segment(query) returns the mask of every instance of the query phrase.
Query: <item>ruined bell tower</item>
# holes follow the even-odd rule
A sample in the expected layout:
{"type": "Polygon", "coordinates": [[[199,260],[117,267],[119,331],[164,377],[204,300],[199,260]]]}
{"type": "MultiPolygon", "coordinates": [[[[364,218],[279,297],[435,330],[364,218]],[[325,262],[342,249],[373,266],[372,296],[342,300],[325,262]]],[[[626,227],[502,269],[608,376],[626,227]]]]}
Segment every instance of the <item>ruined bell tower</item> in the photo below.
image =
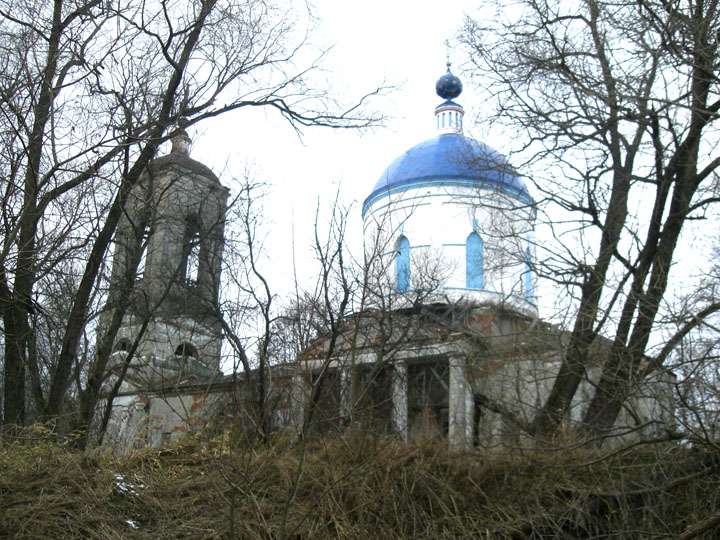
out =
{"type": "MultiPolygon", "coordinates": [[[[136,349],[126,377],[127,384],[139,388],[163,388],[186,382],[207,380],[219,371],[221,344],[220,324],[215,314],[219,286],[226,205],[229,192],[208,167],[190,157],[190,137],[182,130],[172,141],[172,152],[152,161],[136,186],[132,189],[124,214],[118,227],[109,294],[110,306],[127,305],[113,348],[113,363],[135,345],[136,349]]],[[[112,315],[112,309],[103,316],[106,325],[112,315]]]]}

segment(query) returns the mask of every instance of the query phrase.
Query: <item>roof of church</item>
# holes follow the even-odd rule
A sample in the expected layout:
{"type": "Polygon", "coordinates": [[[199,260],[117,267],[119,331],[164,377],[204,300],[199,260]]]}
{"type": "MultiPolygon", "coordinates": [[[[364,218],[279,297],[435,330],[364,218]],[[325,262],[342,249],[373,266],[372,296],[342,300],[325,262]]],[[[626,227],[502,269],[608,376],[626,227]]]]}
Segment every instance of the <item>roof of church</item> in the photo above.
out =
{"type": "Polygon", "coordinates": [[[171,153],[152,160],[149,165],[155,173],[158,173],[167,167],[174,165],[182,168],[201,176],[208,178],[218,184],[220,184],[219,178],[215,175],[211,169],[202,163],[186,155],[178,153],[171,153]]]}
{"type": "Polygon", "coordinates": [[[459,78],[451,73],[449,59],[446,73],[439,78],[436,84],[436,94],[446,100],[435,108],[435,113],[440,134],[411,148],[392,162],[379,179],[363,204],[363,215],[374,201],[381,197],[417,187],[439,186],[464,186],[498,190],[526,204],[532,204],[533,200],[522,180],[504,156],[488,146],[462,134],[463,107],[453,100],[462,94],[463,86],[459,78]]]}
{"type": "Polygon", "coordinates": [[[149,164],[151,171],[157,174],[166,168],[173,166],[183,169],[199,176],[202,176],[223,187],[219,179],[209,167],[202,163],[190,157],[191,139],[184,128],[179,128],[173,135],[170,140],[172,144],[170,153],[152,160],[149,164]]]}
{"type": "Polygon", "coordinates": [[[424,186],[429,183],[437,186],[465,184],[471,186],[495,188],[528,204],[532,203],[532,199],[528,192],[524,183],[506,159],[491,147],[458,133],[445,133],[416,145],[397,158],[384,172],[363,204],[363,212],[380,196],[418,186],[424,186]]]}

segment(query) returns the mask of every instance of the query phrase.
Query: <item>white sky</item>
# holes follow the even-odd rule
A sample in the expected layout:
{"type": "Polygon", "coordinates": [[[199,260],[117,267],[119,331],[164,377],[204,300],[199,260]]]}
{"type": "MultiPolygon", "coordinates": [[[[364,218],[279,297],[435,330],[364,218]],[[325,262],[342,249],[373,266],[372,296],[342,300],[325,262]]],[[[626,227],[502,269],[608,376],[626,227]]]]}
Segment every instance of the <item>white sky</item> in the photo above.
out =
{"type": "MultiPolygon", "coordinates": [[[[314,0],[314,15],[319,19],[311,40],[317,47],[333,47],[321,64],[339,99],[347,101],[383,84],[397,86],[388,95],[376,99],[373,107],[388,117],[384,127],[363,131],[316,128],[306,129],[301,141],[287,122],[271,109],[248,109],[205,123],[194,129],[192,155],[212,168],[230,188],[229,174],[241,175],[247,166],[256,178],[268,181],[272,185],[265,203],[265,219],[269,237],[265,245],[273,246],[273,264],[267,269],[278,293],[289,285],[290,239],[294,220],[298,263],[301,268],[311,255],[309,246],[315,206],[318,199],[329,204],[338,186],[345,202],[354,204],[351,220],[351,249],[358,254],[362,249],[360,207],[385,168],[399,155],[412,146],[435,135],[433,108],[442,101],[434,91],[436,79],[445,72],[446,50],[445,41],[456,38],[465,14],[475,12],[479,2],[466,0],[441,3],[403,0],[352,2],[333,0],[314,0]]],[[[480,96],[465,79],[465,89],[460,99],[466,110],[466,124],[472,134],[472,117],[477,111],[473,105],[480,96]]],[[[450,56],[458,75],[465,59],[459,46],[455,46],[450,56]]],[[[495,139],[490,144],[502,153],[503,144],[495,139]]]]}

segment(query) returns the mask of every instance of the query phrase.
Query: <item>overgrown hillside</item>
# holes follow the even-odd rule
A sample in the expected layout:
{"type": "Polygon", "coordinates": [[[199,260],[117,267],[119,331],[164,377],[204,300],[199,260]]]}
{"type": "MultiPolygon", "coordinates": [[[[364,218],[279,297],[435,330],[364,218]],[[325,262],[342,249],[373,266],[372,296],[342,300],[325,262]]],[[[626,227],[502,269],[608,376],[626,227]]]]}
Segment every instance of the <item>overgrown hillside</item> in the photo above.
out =
{"type": "Polygon", "coordinates": [[[249,538],[717,538],[720,517],[720,455],[709,450],[674,447],[638,449],[610,456],[581,450],[449,454],[442,443],[405,447],[392,440],[356,434],[309,443],[305,449],[280,440],[269,448],[256,448],[225,438],[206,441],[191,438],[171,449],[142,451],[122,459],[101,452],[83,453],[62,446],[36,430],[5,438],[0,445],[0,534],[1,538],[249,538]]]}

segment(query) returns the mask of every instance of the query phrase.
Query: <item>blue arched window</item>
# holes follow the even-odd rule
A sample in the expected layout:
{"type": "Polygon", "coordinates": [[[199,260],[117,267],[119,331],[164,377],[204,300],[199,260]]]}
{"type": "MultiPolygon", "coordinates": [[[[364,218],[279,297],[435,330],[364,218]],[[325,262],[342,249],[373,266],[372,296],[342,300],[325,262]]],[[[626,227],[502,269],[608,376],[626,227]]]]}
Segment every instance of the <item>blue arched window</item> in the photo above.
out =
{"type": "Polygon", "coordinates": [[[523,277],[523,287],[525,296],[527,300],[532,301],[534,297],[533,279],[532,272],[532,264],[530,248],[529,247],[525,249],[524,257],[525,271],[523,277]]]}
{"type": "Polygon", "coordinates": [[[407,292],[410,287],[410,244],[408,239],[404,236],[400,236],[396,243],[396,287],[398,292],[407,292]]]}
{"type": "Polygon", "coordinates": [[[473,231],[466,239],[466,288],[481,289],[484,287],[484,243],[480,236],[473,231]]]}

